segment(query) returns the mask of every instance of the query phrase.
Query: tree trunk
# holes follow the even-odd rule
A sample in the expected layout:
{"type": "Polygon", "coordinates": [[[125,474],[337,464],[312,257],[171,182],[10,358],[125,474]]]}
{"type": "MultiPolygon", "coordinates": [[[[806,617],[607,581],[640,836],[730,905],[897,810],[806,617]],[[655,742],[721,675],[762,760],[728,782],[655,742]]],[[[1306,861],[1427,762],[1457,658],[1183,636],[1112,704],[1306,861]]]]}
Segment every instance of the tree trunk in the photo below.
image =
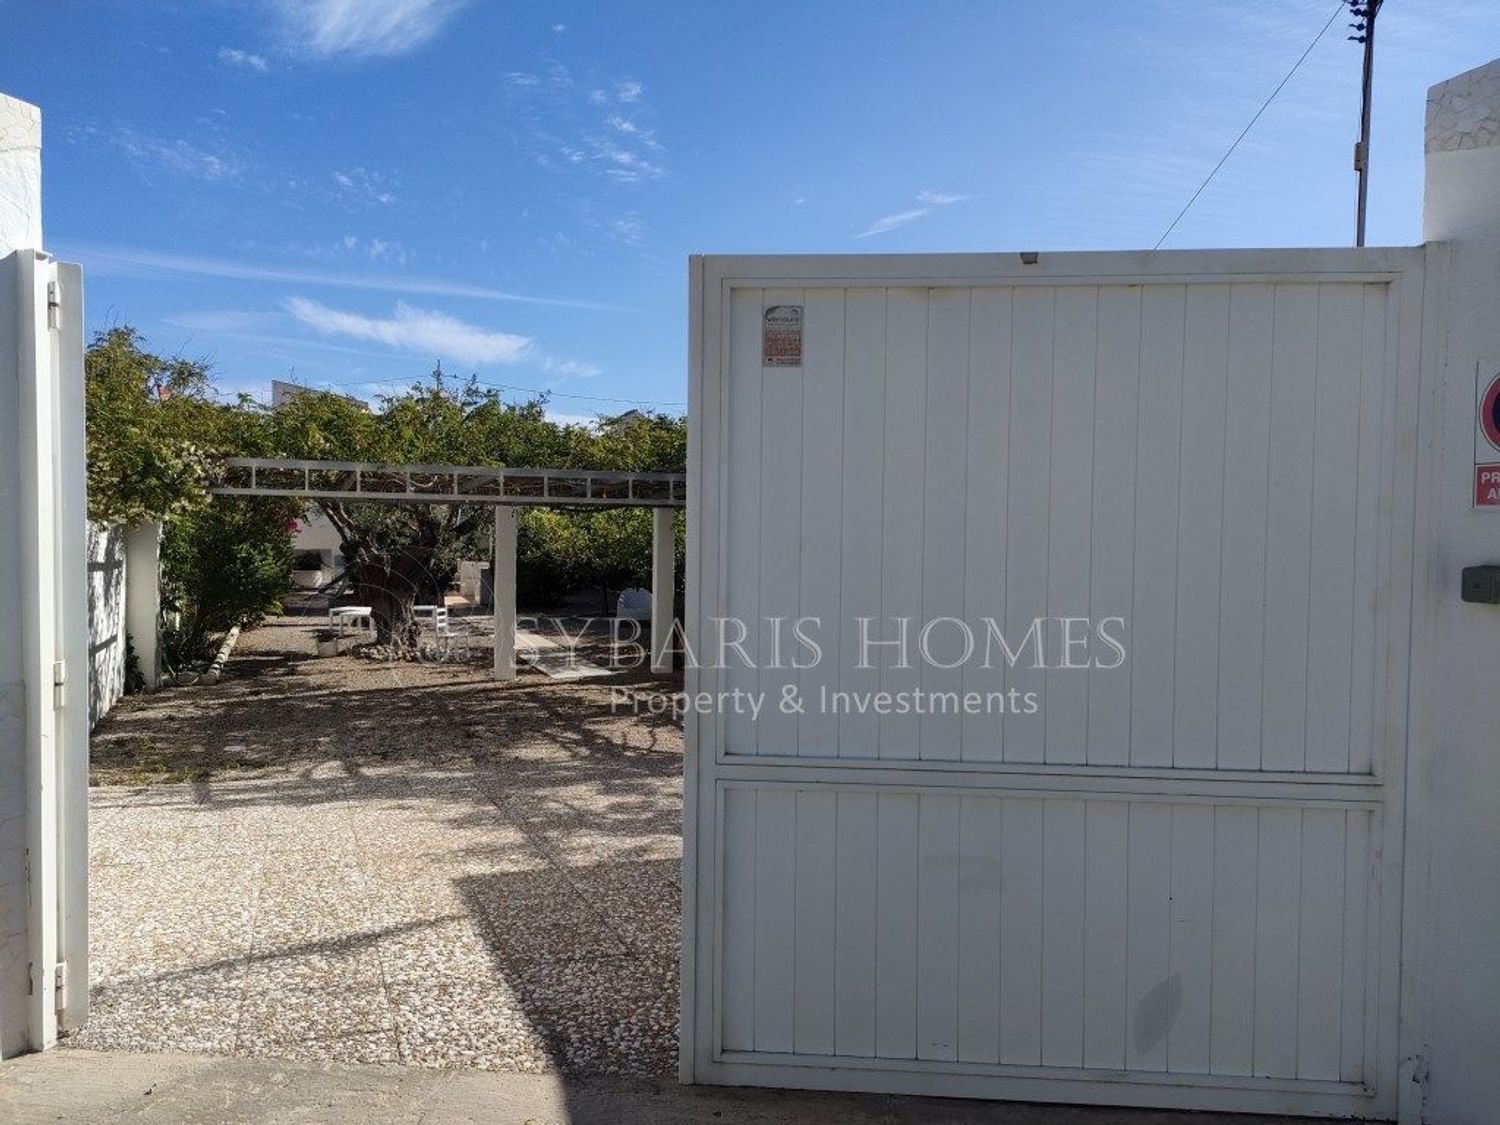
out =
{"type": "Polygon", "coordinates": [[[428,563],[433,553],[429,547],[414,546],[387,552],[377,552],[357,549],[347,568],[359,601],[371,607],[378,642],[404,649],[415,646],[418,638],[418,626],[411,609],[420,597],[429,595],[432,584],[428,563]]]}

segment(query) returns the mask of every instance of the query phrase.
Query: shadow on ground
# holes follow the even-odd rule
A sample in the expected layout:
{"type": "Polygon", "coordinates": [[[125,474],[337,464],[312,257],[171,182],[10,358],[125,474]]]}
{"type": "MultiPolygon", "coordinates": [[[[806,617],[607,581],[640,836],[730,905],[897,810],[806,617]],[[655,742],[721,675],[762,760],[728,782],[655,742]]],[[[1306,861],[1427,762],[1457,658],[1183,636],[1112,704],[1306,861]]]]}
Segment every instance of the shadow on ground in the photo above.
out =
{"type": "MultiPolygon", "coordinates": [[[[174,1050],[298,1059],[657,1077],[675,1067],[680,858],[681,737],[671,720],[610,711],[608,686],[528,679],[504,686],[467,667],[383,667],[350,657],[311,659],[308,625],[275,623],[247,635],[224,683],[128,701],[98,731],[95,780],[93,795],[93,1015],[74,1045],[117,1050],[174,1050]],[[194,781],[153,783],[186,773],[194,781]]],[[[672,690],[673,683],[637,679],[636,690],[672,690]]]]}

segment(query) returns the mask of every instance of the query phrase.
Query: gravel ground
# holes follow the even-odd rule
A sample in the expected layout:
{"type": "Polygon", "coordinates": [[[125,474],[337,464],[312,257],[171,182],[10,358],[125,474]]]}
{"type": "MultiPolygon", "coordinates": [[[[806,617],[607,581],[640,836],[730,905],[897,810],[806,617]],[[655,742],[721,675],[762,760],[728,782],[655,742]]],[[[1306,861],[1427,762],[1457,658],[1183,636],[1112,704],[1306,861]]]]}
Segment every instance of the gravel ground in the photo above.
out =
{"type": "MultiPolygon", "coordinates": [[[[671,1073],[676,1055],[682,735],[669,720],[610,713],[608,681],[555,683],[533,673],[508,686],[490,682],[482,665],[385,665],[351,656],[314,659],[309,619],[281,618],[244,635],[222,683],[127,699],[96,730],[91,832],[93,1007],[89,1025],[68,1042],[97,1049],[174,1050],[300,1059],[653,1076],[671,1073]]],[[[677,682],[635,677],[638,691],[675,690],[677,682]]]]}

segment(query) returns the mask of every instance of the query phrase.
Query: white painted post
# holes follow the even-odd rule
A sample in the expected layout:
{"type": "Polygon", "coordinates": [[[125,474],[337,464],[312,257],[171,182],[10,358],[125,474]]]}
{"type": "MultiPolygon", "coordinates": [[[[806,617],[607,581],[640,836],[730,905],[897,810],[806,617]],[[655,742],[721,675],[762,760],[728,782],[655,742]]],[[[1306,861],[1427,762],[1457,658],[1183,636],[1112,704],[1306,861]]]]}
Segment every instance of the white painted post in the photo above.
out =
{"type": "Polygon", "coordinates": [[[495,505],[493,589],[494,637],[493,678],[502,681],[513,681],[517,675],[515,657],[517,508],[506,505],[495,505]]]}
{"type": "MultiPolygon", "coordinates": [[[[1476,444],[1485,462],[1500,462],[1500,454],[1476,439],[1477,387],[1500,374],[1500,65],[1499,59],[1431,88],[1427,104],[1424,238],[1429,242],[1424,370],[1428,393],[1423,446],[1436,449],[1420,495],[1426,504],[1420,533],[1430,545],[1417,571],[1412,731],[1409,744],[1406,932],[1403,937],[1403,1074],[1428,1074],[1425,1120],[1435,1122],[1492,1120],[1500,1098],[1500,1069],[1495,1064],[1500,1035],[1500,894],[1500,736],[1497,732],[1496,687],[1500,671],[1500,606],[1466,603],[1459,597],[1462,567],[1500,563],[1500,510],[1474,508],[1476,444]]],[[[1420,1090],[1402,1090],[1403,1123],[1423,1113],[1420,1090]]]]}
{"type": "Polygon", "coordinates": [[[89,545],[86,478],[83,275],[78,265],[57,264],[55,420],[56,472],[57,618],[58,652],[64,663],[64,681],[59,692],[58,804],[61,955],[65,976],[59,1007],[59,1029],[68,1031],[83,1026],[89,1007],[88,873],[89,809],[88,805],[91,666],[89,627],[89,545]]]}
{"type": "Polygon", "coordinates": [[[26,584],[35,580],[36,561],[25,558],[39,527],[35,509],[39,497],[25,494],[36,478],[35,466],[24,466],[25,446],[36,442],[35,396],[23,403],[19,312],[22,306],[21,260],[41,246],[40,112],[36,107],[0,94],[0,1058],[48,1045],[45,994],[34,996],[39,967],[43,973],[55,953],[37,940],[56,926],[56,916],[47,899],[56,889],[46,876],[57,851],[43,838],[48,827],[39,821],[44,786],[51,787],[32,757],[50,723],[28,716],[38,696],[35,633],[41,626],[37,593],[26,584]]]}
{"type": "Polygon", "coordinates": [[[126,604],[125,611],[126,631],[148,691],[154,691],[159,687],[161,670],[159,644],[160,600],[159,560],[162,525],[155,521],[147,521],[127,530],[125,543],[126,565],[126,604]]]}
{"type": "Polygon", "coordinates": [[[651,669],[653,673],[671,673],[673,656],[671,646],[675,583],[675,509],[668,507],[653,508],[651,615],[651,669]]]}

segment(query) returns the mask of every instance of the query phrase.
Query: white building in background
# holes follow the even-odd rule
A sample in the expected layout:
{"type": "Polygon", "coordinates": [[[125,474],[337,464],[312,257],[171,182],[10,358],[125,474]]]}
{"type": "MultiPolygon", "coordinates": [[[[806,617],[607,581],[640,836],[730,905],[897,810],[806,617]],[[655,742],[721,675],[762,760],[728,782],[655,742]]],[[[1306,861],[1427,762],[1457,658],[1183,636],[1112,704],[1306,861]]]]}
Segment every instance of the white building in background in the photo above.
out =
{"type": "Polygon", "coordinates": [[[367,402],[354,396],[317,388],[312,388],[288,381],[272,380],[271,387],[271,404],[273,408],[299,397],[309,395],[334,395],[364,410],[370,409],[367,402]]]}

